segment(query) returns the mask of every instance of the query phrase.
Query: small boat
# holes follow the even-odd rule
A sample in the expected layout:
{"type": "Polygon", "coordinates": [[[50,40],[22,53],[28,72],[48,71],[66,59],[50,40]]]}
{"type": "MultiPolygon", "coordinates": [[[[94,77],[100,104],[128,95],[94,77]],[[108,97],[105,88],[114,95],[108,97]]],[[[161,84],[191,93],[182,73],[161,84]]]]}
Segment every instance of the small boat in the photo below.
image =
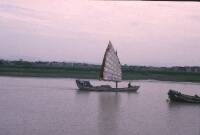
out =
{"type": "Polygon", "coordinates": [[[113,88],[109,85],[107,85],[93,86],[89,81],[81,80],[76,80],[77,88],[78,86],[79,90],[88,91],[96,91],[101,92],[105,91],[112,92],[136,92],[139,88],[141,86],[132,86],[129,82],[128,87],[122,88],[118,88],[118,82],[121,82],[122,80],[122,73],[121,66],[117,53],[114,49],[111,42],[109,40],[109,43],[105,52],[101,68],[100,75],[100,80],[109,81],[115,82],[117,87],[113,88]]]}
{"type": "Polygon", "coordinates": [[[195,103],[200,103],[200,97],[197,95],[192,96],[180,93],[180,92],[173,90],[169,90],[168,95],[170,100],[173,101],[180,102],[195,103]]]}

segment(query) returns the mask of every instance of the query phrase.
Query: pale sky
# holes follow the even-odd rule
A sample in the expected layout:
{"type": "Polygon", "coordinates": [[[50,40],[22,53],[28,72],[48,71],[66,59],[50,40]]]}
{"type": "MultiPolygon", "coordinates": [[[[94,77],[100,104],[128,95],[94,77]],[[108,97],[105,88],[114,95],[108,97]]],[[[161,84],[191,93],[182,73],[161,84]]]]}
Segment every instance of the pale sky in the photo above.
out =
{"type": "Polygon", "coordinates": [[[0,59],[16,60],[20,59],[32,61],[54,61],[77,62],[81,62],[101,64],[105,50],[110,39],[117,52],[122,64],[134,65],[157,66],[200,66],[200,3],[196,2],[166,2],[114,1],[110,1],[60,0],[0,0],[0,59]]]}

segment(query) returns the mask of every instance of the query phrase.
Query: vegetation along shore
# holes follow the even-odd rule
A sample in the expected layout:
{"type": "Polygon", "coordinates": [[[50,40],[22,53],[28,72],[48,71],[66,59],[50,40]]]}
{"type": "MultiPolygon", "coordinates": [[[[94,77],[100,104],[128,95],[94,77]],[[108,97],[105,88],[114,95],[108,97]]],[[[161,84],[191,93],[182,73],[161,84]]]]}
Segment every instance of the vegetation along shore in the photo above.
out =
{"type": "MultiPolygon", "coordinates": [[[[70,78],[91,79],[99,79],[99,74],[101,66],[99,65],[82,63],[50,62],[40,62],[42,61],[32,62],[20,60],[14,61],[0,60],[0,75],[3,76],[8,76],[41,77],[61,77],[70,78]]],[[[200,67],[195,66],[193,67],[156,67],[136,66],[122,65],[123,79],[126,80],[141,80],[152,79],[164,81],[170,81],[191,82],[200,82],[200,67]]]]}

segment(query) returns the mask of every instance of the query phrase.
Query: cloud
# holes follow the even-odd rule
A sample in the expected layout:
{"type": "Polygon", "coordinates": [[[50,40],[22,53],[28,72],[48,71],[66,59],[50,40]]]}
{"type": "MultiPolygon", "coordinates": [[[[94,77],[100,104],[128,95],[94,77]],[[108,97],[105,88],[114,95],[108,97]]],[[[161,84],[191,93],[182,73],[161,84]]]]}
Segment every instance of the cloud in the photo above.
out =
{"type": "Polygon", "coordinates": [[[25,17],[37,19],[42,20],[46,19],[44,12],[42,12],[32,9],[22,7],[10,4],[0,4],[0,10],[1,14],[8,14],[20,17],[25,17]]]}
{"type": "Polygon", "coordinates": [[[200,15],[190,15],[189,18],[190,19],[197,21],[199,24],[200,20],[200,15]]]}

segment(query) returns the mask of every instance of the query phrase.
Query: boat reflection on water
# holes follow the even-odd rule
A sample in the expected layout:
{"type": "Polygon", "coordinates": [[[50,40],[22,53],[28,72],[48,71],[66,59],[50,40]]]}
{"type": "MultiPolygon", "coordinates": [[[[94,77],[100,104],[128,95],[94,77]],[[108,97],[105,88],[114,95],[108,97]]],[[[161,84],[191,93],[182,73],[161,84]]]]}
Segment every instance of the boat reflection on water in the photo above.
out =
{"type": "Polygon", "coordinates": [[[184,103],[180,102],[169,102],[168,107],[168,116],[166,117],[167,127],[169,130],[171,132],[183,134],[190,134],[192,133],[196,135],[200,133],[200,131],[199,127],[195,127],[195,126],[192,128],[193,125],[200,125],[200,117],[196,117],[194,120],[194,116],[200,116],[200,108],[199,104],[184,103]]]}
{"type": "Polygon", "coordinates": [[[98,130],[99,134],[104,135],[115,135],[119,133],[115,133],[118,131],[118,125],[119,119],[118,121],[119,116],[119,112],[120,104],[121,101],[120,94],[116,93],[102,93],[104,94],[99,94],[98,97],[99,101],[98,102],[98,114],[97,118],[98,126],[98,130]]]}

